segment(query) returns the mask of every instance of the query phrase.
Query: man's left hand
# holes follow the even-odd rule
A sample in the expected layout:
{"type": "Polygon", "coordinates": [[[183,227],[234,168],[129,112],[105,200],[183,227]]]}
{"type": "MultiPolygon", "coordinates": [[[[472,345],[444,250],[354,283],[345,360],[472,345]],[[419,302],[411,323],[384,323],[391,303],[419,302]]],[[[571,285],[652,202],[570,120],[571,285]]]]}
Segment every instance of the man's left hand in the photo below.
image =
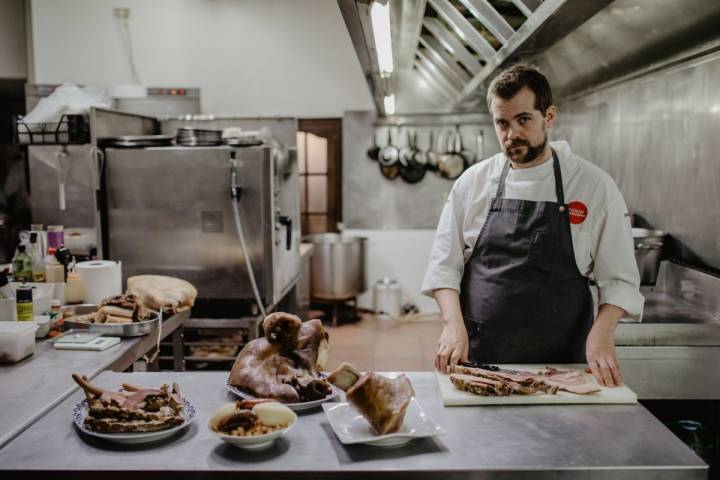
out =
{"type": "Polygon", "coordinates": [[[622,378],[619,363],[616,356],[614,342],[614,329],[605,327],[604,325],[597,323],[592,327],[586,342],[586,357],[590,370],[600,385],[612,387],[622,385],[622,378]]]}

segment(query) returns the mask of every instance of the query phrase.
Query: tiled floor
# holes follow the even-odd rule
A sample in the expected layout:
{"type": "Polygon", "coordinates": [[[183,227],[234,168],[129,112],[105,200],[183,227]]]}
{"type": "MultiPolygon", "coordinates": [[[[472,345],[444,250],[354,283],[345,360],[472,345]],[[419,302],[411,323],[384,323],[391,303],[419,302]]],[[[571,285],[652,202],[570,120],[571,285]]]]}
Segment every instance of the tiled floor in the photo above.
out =
{"type": "Polygon", "coordinates": [[[401,321],[389,320],[380,320],[372,314],[363,314],[360,322],[334,327],[326,326],[330,337],[331,352],[327,369],[331,370],[346,360],[360,370],[391,371],[432,371],[436,344],[442,328],[440,317],[436,315],[419,316],[414,320],[401,321]]]}

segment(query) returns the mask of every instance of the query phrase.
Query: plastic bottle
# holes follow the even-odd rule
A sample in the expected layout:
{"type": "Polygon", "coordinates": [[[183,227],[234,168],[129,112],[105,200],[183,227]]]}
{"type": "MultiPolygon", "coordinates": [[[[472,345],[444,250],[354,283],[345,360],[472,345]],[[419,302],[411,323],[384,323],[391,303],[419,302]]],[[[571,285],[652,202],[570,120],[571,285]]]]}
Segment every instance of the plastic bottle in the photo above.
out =
{"type": "Polygon", "coordinates": [[[55,256],[55,248],[51,247],[48,250],[48,254],[45,259],[45,280],[49,283],[65,283],[65,267],[59,263],[55,256]]]}
{"type": "Polygon", "coordinates": [[[37,232],[30,232],[30,239],[31,247],[30,256],[32,264],[32,281],[37,282],[45,282],[45,266],[42,254],[42,246],[39,240],[37,232]]]}
{"type": "Polygon", "coordinates": [[[22,244],[18,246],[18,250],[12,261],[13,271],[13,277],[16,282],[32,281],[32,261],[30,256],[26,252],[26,246],[22,244]]]}

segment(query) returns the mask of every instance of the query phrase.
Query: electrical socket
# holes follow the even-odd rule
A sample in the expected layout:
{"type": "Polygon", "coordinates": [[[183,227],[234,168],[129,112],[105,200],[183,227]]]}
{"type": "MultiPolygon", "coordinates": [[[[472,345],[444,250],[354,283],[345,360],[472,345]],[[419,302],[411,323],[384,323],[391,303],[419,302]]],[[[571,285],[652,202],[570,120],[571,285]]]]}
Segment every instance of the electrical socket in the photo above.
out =
{"type": "Polygon", "coordinates": [[[128,7],[116,7],[114,8],[113,9],[113,14],[115,18],[122,19],[128,19],[130,16],[130,8],[128,7]]]}

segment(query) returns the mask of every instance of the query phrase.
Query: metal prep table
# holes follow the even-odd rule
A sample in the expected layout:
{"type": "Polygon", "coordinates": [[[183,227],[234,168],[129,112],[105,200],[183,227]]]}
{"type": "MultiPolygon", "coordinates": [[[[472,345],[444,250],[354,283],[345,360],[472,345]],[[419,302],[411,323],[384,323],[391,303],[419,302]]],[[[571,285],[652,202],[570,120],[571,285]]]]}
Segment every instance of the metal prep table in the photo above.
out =
{"type": "Polygon", "coordinates": [[[720,400],[720,369],[714,367],[720,363],[720,278],[713,275],[667,261],[663,261],[660,266],[657,283],[654,287],[642,290],[646,299],[642,323],[619,323],[615,335],[615,342],[625,382],[644,400],[720,400]]]}
{"type": "MultiPolygon", "coordinates": [[[[103,351],[57,350],[43,339],[36,342],[35,351],[33,355],[15,364],[0,364],[0,449],[21,432],[79,389],[71,377],[72,373],[81,373],[93,378],[105,370],[124,371],[155,345],[157,337],[155,330],[146,336],[123,338],[120,343],[103,351]]],[[[191,312],[186,311],[165,319],[162,326],[162,337],[179,334],[180,328],[191,312]]]]}
{"type": "Polygon", "coordinates": [[[282,438],[266,450],[245,451],[223,443],[207,427],[208,418],[220,405],[233,399],[224,386],[226,372],[102,373],[94,380],[101,387],[116,388],[123,382],[151,386],[178,381],[181,392],[196,408],[197,416],[193,424],[169,439],[146,446],[125,446],[100,442],[80,434],[73,425],[72,408],[83,396],[79,391],[49,412],[0,451],[0,474],[4,479],[26,477],[32,473],[61,472],[73,478],[126,478],[128,474],[152,473],[153,478],[227,478],[231,475],[239,478],[308,479],[341,478],[415,478],[448,480],[476,478],[631,479],[707,479],[707,466],[641,405],[507,406],[501,407],[442,407],[434,372],[408,373],[419,401],[429,416],[443,426],[448,435],[415,441],[401,447],[344,446],[337,440],[321,408],[299,415],[298,423],[282,438]]]}

